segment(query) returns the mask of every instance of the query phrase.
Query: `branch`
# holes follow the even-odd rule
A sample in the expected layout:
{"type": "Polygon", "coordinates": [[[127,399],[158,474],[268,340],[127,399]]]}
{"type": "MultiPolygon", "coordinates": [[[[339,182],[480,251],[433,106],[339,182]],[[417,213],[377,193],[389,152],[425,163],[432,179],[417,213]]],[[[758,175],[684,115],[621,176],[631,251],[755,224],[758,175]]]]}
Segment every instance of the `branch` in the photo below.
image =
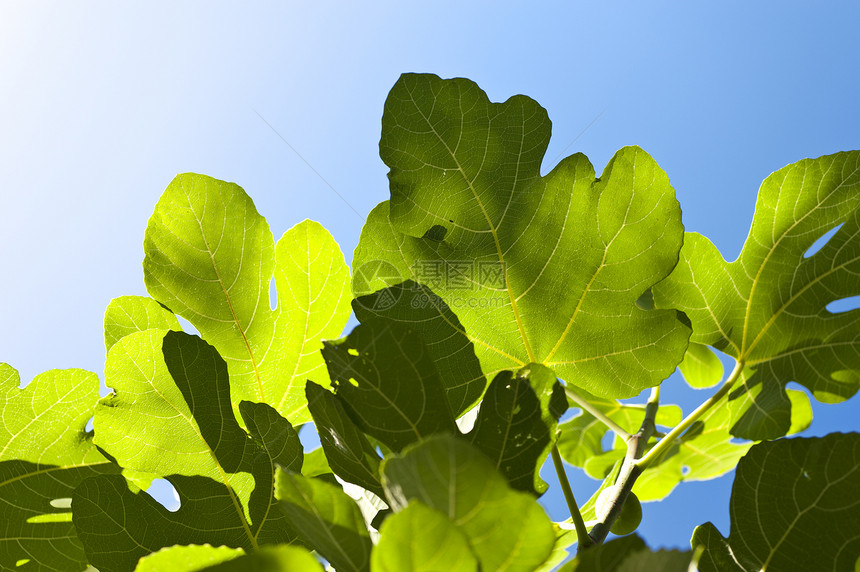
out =
{"type": "Polygon", "coordinates": [[[623,505],[631,491],[633,485],[643,469],[638,466],[637,462],[644,452],[648,442],[655,432],[655,420],[659,405],[660,387],[653,387],[646,405],[646,412],[645,417],[638,432],[627,437],[627,453],[618,476],[614,484],[619,488],[615,497],[609,500],[610,509],[606,517],[592,528],[589,536],[596,545],[604,541],[612,525],[620,513],[623,505]]]}
{"type": "Polygon", "coordinates": [[[663,455],[672,445],[676,439],[726,395],[742,373],[744,366],[744,361],[738,361],[732,371],[718,391],[687,416],[679,425],[674,428],[645,455],[636,462],[639,469],[644,470],[663,455]]]}
{"type": "Polygon", "coordinates": [[[579,394],[568,385],[565,385],[565,394],[579,407],[597,419],[618,435],[622,439],[626,441],[630,439],[630,434],[579,394]]]}

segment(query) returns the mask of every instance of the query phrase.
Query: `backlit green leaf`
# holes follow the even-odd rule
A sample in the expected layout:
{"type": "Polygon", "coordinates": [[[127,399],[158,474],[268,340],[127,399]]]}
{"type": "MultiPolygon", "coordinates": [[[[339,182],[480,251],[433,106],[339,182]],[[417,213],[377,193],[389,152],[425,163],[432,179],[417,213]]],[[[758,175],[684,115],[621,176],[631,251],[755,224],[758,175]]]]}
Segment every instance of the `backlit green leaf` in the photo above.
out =
{"type": "Polygon", "coordinates": [[[337,395],[352,419],[367,433],[396,451],[424,437],[441,432],[457,432],[456,425],[431,355],[427,351],[422,337],[409,329],[393,322],[380,323],[358,325],[347,338],[334,342],[326,342],[322,351],[337,395]]]}
{"type": "Polygon", "coordinates": [[[475,572],[479,570],[477,560],[470,547],[467,536],[440,511],[430,508],[419,502],[412,502],[404,509],[386,519],[380,531],[381,535],[379,542],[372,552],[372,572],[436,572],[440,571],[475,572]]]}
{"type": "Polygon", "coordinates": [[[709,347],[695,343],[690,343],[683,361],[678,366],[686,382],[692,387],[699,389],[711,387],[719,383],[723,375],[723,366],[719,358],[709,347]]]}
{"type": "Polygon", "coordinates": [[[658,307],[677,307],[686,313],[693,325],[692,341],[713,346],[743,362],[755,372],[747,378],[747,390],[760,386],[759,395],[749,401],[749,406],[780,410],[771,414],[771,423],[741,423],[738,427],[748,438],[769,438],[785,434],[790,428],[789,401],[783,390],[785,383],[793,380],[808,388],[820,402],[839,402],[855,394],[860,386],[860,322],[857,310],[835,314],[826,309],[830,302],[860,294],[860,150],[799,161],[770,175],[762,184],[750,232],[739,259],[727,263],[712,243],[702,235],[687,233],[679,264],[670,277],[652,290],[658,307]],[[818,238],[841,223],[841,228],[818,252],[808,257],[804,256],[818,238]]]}
{"type": "Polygon", "coordinates": [[[665,550],[651,551],[636,534],[613,540],[605,544],[580,552],[574,560],[564,565],[559,572],[688,572],[692,555],[690,551],[665,550]]]}
{"type": "Polygon", "coordinates": [[[466,437],[492,461],[514,489],[541,494],[545,492],[548,485],[539,477],[539,471],[556,440],[557,419],[567,410],[567,401],[563,388],[551,370],[538,364],[532,364],[515,373],[501,372],[495,377],[484,397],[474,428],[466,437]]]}
{"type": "Polygon", "coordinates": [[[275,493],[287,517],[306,543],[321,554],[340,572],[360,572],[369,570],[372,544],[364,520],[356,503],[337,486],[318,479],[278,469],[276,476],[275,493]]]}
{"type": "Polygon", "coordinates": [[[109,351],[106,366],[106,379],[116,392],[101,401],[95,411],[96,443],[126,468],[164,477],[175,486],[182,506],[174,513],[168,512],[146,495],[132,493],[121,479],[88,479],[75,492],[75,522],[91,562],[101,570],[132,570],[138,558],[150,552],[174,544],[219,544],[250,549],[262,544],[288,542],[292,537],[282,513],[274,503],[272,488],[275,461],[299,469],[303,458],[297,436],[291,426],[268,405],[243,402],[239,408],[252,435],[247,435],[233,416],[227,367],[214,348],[197,337],[178,332],[152,329],[122,337],[109,351]]]}
{"type": "Polygon", "coordinates": [[[191,322],[228,362],[234,406],[241,400],[266,402],[295,424],[309,420],[303,386],[308,377],[324,382],[327,373],[318,351],[322,339],[339,336],[349,315],[349,273],[337,244],[321,225],[307,220],[287,231],[275,247],[270,228],[241,187],[201,175],[187,174],[177,176],[159,200],[146,231],[144,272],[147,289],[151,296],[191,322]],[[274,275],[278,298],[278,309],[270,310],[269,285],[274,275]]]}
{"type": "Polygon", "coordinates": [[[121,338],[132,333],[153,328],[177,330],[181,330],[178,320],[173,313],[153,299],[140,296],[122,296],[111,301],[106,309],[104,321],[105,344],[108,351],[121,338]]]}
{"type": "Polygon", "coordinates": [[[705,551],[699,564],[701,572],[739,570],[748,571],[771,570],[851,570],[860,554],[860,513],[857,509],[860,501],[860,433],[843,434],[835,433],[822,438],[786,439],[755,445],[738,465],[730,502],[731,534],[724,539],[710,522],[695,529],[692,541],[693,547],[704,546],[705,551]]]}
{"type": "Polygon", "coordinates": [[[86,478],[94,475],[119,473],[120,468],[101,455],[92,444],[92,434],[86,432],[85,426],[93,413],[98,397],[99,379],[94,373],[75,369],[49,371],[36,376],[25,388],[19,388],[20,379],[17,371],[6,363],[0,363],[0,497],[0,569],[27,571],[59,571],[80,572],[87,566],[83,548],[77,537],[70,509],[70,500],[75,487],[86,478]]]}
{"type": "Polygon", "coordinates": [[[565,158],[547,176],[540,177],[540,166],[550,138],[550,123],[544,110],[531,99],[518,95],[500,104],[492,103],[473,82],[463,79],[442,80],[434,75],[404,74],[394,87],[385,104],[380,154],[390,169],[391,200],[371,211],[353,258],[357,277],[352,286],[358,296],[410,279],[429,287],[457,314],[487,376],[537,362],[553,369],[562,379],[599,396],[630,397],[666,378],[681,360],[689,333],[672,312],[641,310],[635,301],[674,267],[683,234],[678,204],[667,176],[641,148],[625,148],[614,156],[598,180],[588,159],[578,154],[565,158]]]}
{"type": "Polygon", "coordinates": [[[497,472],[491,461],[463,439],[452,435],[438,435],[426,439],[406,449],[402,456],[384,460],[382,465],[383,485],[392,508],[397,512],[405,509],[413,501],[418,501],[443,513],[467,538],[483,570],[514,571],[532,571],[545,561],[553,550],[555,535],[551,522],[532,494],[512,490],[502,475],[497,472]]]}

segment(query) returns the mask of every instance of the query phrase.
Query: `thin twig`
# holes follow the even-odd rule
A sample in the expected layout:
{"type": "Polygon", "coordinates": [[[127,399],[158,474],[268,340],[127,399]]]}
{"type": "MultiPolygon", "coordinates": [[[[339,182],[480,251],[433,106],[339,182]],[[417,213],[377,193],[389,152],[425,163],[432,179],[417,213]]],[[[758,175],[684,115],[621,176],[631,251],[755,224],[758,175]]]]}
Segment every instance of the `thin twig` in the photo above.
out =
{"type": "Polygon", "coordinates": [[[565,386],[565,392],[570,399],[579,407],[594,417],[605,425],[623,440],[629,440],[630,434],[605,414],[594,406],[569,386],[565,386]]]}
{"type": "Polygon", "coordinates": [[[593,544],[580,512],[564,469],[562,460],[558,451],[557,446],[553,446],[551,453],[555,469],[564,495],[566,500],[577,535],[577,550],[583,549],[593,544]]]}

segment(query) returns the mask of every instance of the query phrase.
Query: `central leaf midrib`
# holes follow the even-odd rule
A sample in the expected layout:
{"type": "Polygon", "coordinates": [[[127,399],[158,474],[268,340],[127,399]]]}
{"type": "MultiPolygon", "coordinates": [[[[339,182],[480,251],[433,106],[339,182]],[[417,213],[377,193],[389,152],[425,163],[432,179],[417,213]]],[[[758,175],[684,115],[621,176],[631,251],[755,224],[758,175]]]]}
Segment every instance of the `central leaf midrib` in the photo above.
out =
{"type": "Polygon", "coordinates": [[[200,230],[201,238],[206,248],[206,251],[210,258],[218,282],[222,289],[232,317],[239,331],[250,358],[250,362],[253,368],[256,381],[261,402],[266,402],[265,398],[260,373],[259,375],[258,365],[251,347],[244,330],[232,304],[232,299],[226,286],[222,278],[213,252],[207,240],[205,231],[203,227],[202,220],[193,209],[191,202],[186,193],[186,198],[188,199],[189,209],[192,212],[200,230]]]}
{"type": "Polygon", "coordinates": [[[427,124],[429,128],[444,147],[454,162],[458,171],[466,182],[487,223],[494,242],[502,273],[505,278],[505,283],[513,314],[530,361],[535,362],[536,360],[523,324],[511,283],[497,231],[471,180],[466,174],[455,153],[441,136],[419,106],[410,92],[410,97],[415,108],[427,124]]]}

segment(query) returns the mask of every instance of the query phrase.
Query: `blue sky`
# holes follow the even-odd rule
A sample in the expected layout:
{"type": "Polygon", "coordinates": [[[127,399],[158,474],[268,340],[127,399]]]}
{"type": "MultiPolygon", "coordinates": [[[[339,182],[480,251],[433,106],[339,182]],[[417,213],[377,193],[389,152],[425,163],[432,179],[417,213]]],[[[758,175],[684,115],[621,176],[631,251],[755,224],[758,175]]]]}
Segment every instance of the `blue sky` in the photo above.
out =
{"type": "MultiPolygon", "coordinates": [[[[366,213],[387,195],[386,169],[378,157],[380,117],[387,92],[402,72],[412,71],[473,78],[496,102],[522,92],[543,104],[554,124],[545,170],[552,168],[561,153],[585,152],[600,171],[618,147],[642,145],[668,173],[681,204],[686,228],[709,236],[730,261],[738,255],[752,218],[758,185],[771,172],[796,160],[860,147],[860,117],[857,107],[860,4],[853,2],[723,2],[719,3],[619,2],[503,2],[255,3],[251,6],[213,2],[125,4],[102,2],[61,3],[3,2],[0,7],[0,359],[17,367],[26,381],[45,369],[79,367],[103,373],[102,316],[110,299],[124,294],[145,294],[141,271],[143,231],[158,197],[176,173],[194,171],[241,184],[253,198],[277,236],[305,217],[319,221],[333,233],[350,261],[366,213]]],[[[666,502],[647,504],[641,533],[652,546],[687,546],[693,526],[711,519],[727,535],[731,477],[708,483],[683,484],[666,502]]],[[[811,434],[859,429],[856,400],[839,406],[817,406],[811,434]]],[[[709,394],[686,389],[679,377],[664,383],[664,395],[689,409],[709,394]]],[[[574,488],[584,501],[596,482],[575,475],[574,488]]],[[[563,517],[562,496],[548,496],[551,515],[563,517]]]]}

